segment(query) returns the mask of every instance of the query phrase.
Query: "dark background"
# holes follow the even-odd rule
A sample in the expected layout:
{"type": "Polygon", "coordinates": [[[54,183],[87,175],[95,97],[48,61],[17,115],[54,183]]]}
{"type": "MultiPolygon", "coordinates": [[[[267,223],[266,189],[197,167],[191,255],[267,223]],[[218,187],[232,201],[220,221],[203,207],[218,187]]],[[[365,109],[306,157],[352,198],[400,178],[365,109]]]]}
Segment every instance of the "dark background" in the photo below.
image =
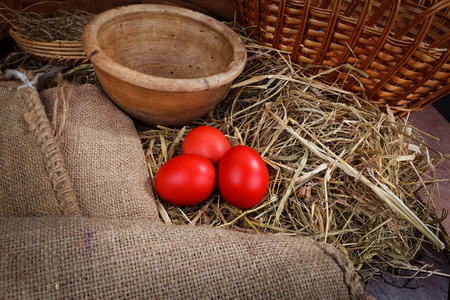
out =
{"type": "Polygon", "coordinates": [[[442,98],[433,103],[432,104],[434,108],[439,111],[442,116],[449,122],[450,122],[450,94],[446,96],[445,96],[442,98]]]}

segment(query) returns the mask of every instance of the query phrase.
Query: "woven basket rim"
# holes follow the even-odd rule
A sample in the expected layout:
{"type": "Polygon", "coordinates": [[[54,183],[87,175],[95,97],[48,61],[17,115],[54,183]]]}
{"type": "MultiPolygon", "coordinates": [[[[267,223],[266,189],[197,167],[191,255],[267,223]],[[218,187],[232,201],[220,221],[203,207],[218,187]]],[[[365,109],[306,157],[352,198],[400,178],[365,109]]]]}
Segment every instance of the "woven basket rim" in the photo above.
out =
{"type": "Polygon", "coordinates": [[[10,35],[21,49],[37,59],[44,61],[62,65],[76,65],[88,62],[89,60],[83,50],[81,42],[67,41],[43,42],[33,40],[19,33],[11,27],[9,30],[10,35]]]}
{"type": "Polygon", "coordinates": [[[24,45],[22,45],[23,50],[31,54],[45,56],[51,55],[53,56],[64,57],[66,58],[71,57],[86,58],[86,56],[84,52],[70,51],[50,51],[52,50],[45,51],[41,51],[34,49],[32,49],[24,45]]]}
{"type": "MultiPolygon", "coordinates": [[[[450,93],[450,32],[448,28],[450,20],[450,0],[432,0],[427,6],[408,0],[403,1],[391,0],[364,1],[348,0],[325,1],[321,4],[314,4],[310,1],[285,0],[271,3],[261,0],[250,1],[240,0],[233,0],[236,7],[239,22],[261,41],[263,45],[284,51],[301,65],[310,64],[334,67],[348,63],[365,72],[371,72],[369,79],[357,74],[353,78],[335,71],[319,79],[328,82],[340,81],[344,88],[365,96],[382,107],[389,105],[390,109],[400,117],[407,112],[421,110],[426,106],[444,95],[450,93]],[[414,12],[407,15],[409,6],[415,7],[414,12]]],[[[311,74],[320,73],[320,68],[309,68],[311,74]]]]}
{"type": "Polygon", "coordinates": [[[79,48],[82,49],[82,46],[81,41],[57,40],[59,41],[49,42],[43,42],[34,40],[18,32],[12,27],[8,30],[11,36],[14,40],[19,41],[24,44],[36,45],[40,46],[61,47],[79,48]]]}

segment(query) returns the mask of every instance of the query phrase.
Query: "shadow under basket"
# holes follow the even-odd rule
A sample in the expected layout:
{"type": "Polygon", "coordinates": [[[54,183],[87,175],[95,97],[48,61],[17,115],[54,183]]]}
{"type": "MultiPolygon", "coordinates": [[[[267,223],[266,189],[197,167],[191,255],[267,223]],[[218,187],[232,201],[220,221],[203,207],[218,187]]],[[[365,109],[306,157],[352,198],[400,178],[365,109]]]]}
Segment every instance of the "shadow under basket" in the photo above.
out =
{"type": "Polygon", "coordinates": [[[413,2],[409,0],[364,1],[356,0],[325,0],[321,1],[307,0],[233,0],[235,5],[239,21],[251,35],[264,45],[279,50],[289,55],[291,60],[300,66],[303,73],[310,75],[323,74],[317,78],[324,82],[341,86],[344,90],[351,91],[377,105],[384,111],[388,105],[397,118],[411,112],[423,110],[426,106],[450,93],[450,0],[438,1],[434,0],[413,2]],[[323,72],[336,67],[334,72],[323,72]]]}
{"type": "Polygon", "coordinates": [[[43,42],[36,41],[25,36],[19,33],[11,27],[9,30],[10,35],[21,49],[33,57],[42,61],[59,65],[78,65],[86,63],[89,61],[84,52],[82,46],[81,41],[77,42],[67,41],[43,42]]]}

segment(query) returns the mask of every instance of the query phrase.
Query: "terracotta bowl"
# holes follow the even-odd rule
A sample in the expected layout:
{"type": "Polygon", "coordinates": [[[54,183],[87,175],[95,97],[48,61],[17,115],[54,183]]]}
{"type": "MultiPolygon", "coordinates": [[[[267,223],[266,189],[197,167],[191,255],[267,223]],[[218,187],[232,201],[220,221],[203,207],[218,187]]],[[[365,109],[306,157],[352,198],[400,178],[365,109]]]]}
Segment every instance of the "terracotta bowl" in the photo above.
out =
{"type": "Polygon", "coordinates": [[[120,7],[103,12],[93,19],[85,28],[82,38],[82,44],[85,52],[93,64],[99,81],[105,92],[117,105],[134,118],[148,125],[180,126],[189,124],[210,112],[229,90],[232,82],[242,71],[246,62],[246,51],[243,43],[237,34],[224,24],[203,14],[186,9],[171,6],[138,4],[120,7]]]}

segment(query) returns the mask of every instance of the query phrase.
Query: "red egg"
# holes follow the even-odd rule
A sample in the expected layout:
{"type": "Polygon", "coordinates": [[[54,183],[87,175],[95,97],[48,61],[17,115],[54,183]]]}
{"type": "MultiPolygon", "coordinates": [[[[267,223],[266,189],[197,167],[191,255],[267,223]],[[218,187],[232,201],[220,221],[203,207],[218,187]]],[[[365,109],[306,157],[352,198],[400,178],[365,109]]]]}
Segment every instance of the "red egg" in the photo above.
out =
{"type": "Polygon", "coordinates": [[[216,128],[208,126],[201,126],[193,129],[187,134],[183,142],[182,147],[182,154],[195,154],[203,156],[210,160],[212,164],[217,168],[219,161],[225,153],[230,149],[230,145],[228,140],[224,134],[216,128]]]}
{"type": "Polygon", "coordinates": [[[241,145],[233,147],[227,151],[219,162],[218,171],[218,185],[220,193],[225,200],[232,205],[238,208],[245,209],[253,207],[261,202],[268,190],[269,176],[268,170],[266,164],[257,152],[248,146],[241,145]]]}
{"type": "Polygon", "coordinates": [[[187,206],[194,205],[203,201],[212,193],[216,183],[216,175],[215,168],[209,160],[199,155],[191,154],[184,154],[175,157],[166,162],[159,170],[155,177],[154,186],[157,193],[161,198],[172,205],[181,206],[187,206]]]}

